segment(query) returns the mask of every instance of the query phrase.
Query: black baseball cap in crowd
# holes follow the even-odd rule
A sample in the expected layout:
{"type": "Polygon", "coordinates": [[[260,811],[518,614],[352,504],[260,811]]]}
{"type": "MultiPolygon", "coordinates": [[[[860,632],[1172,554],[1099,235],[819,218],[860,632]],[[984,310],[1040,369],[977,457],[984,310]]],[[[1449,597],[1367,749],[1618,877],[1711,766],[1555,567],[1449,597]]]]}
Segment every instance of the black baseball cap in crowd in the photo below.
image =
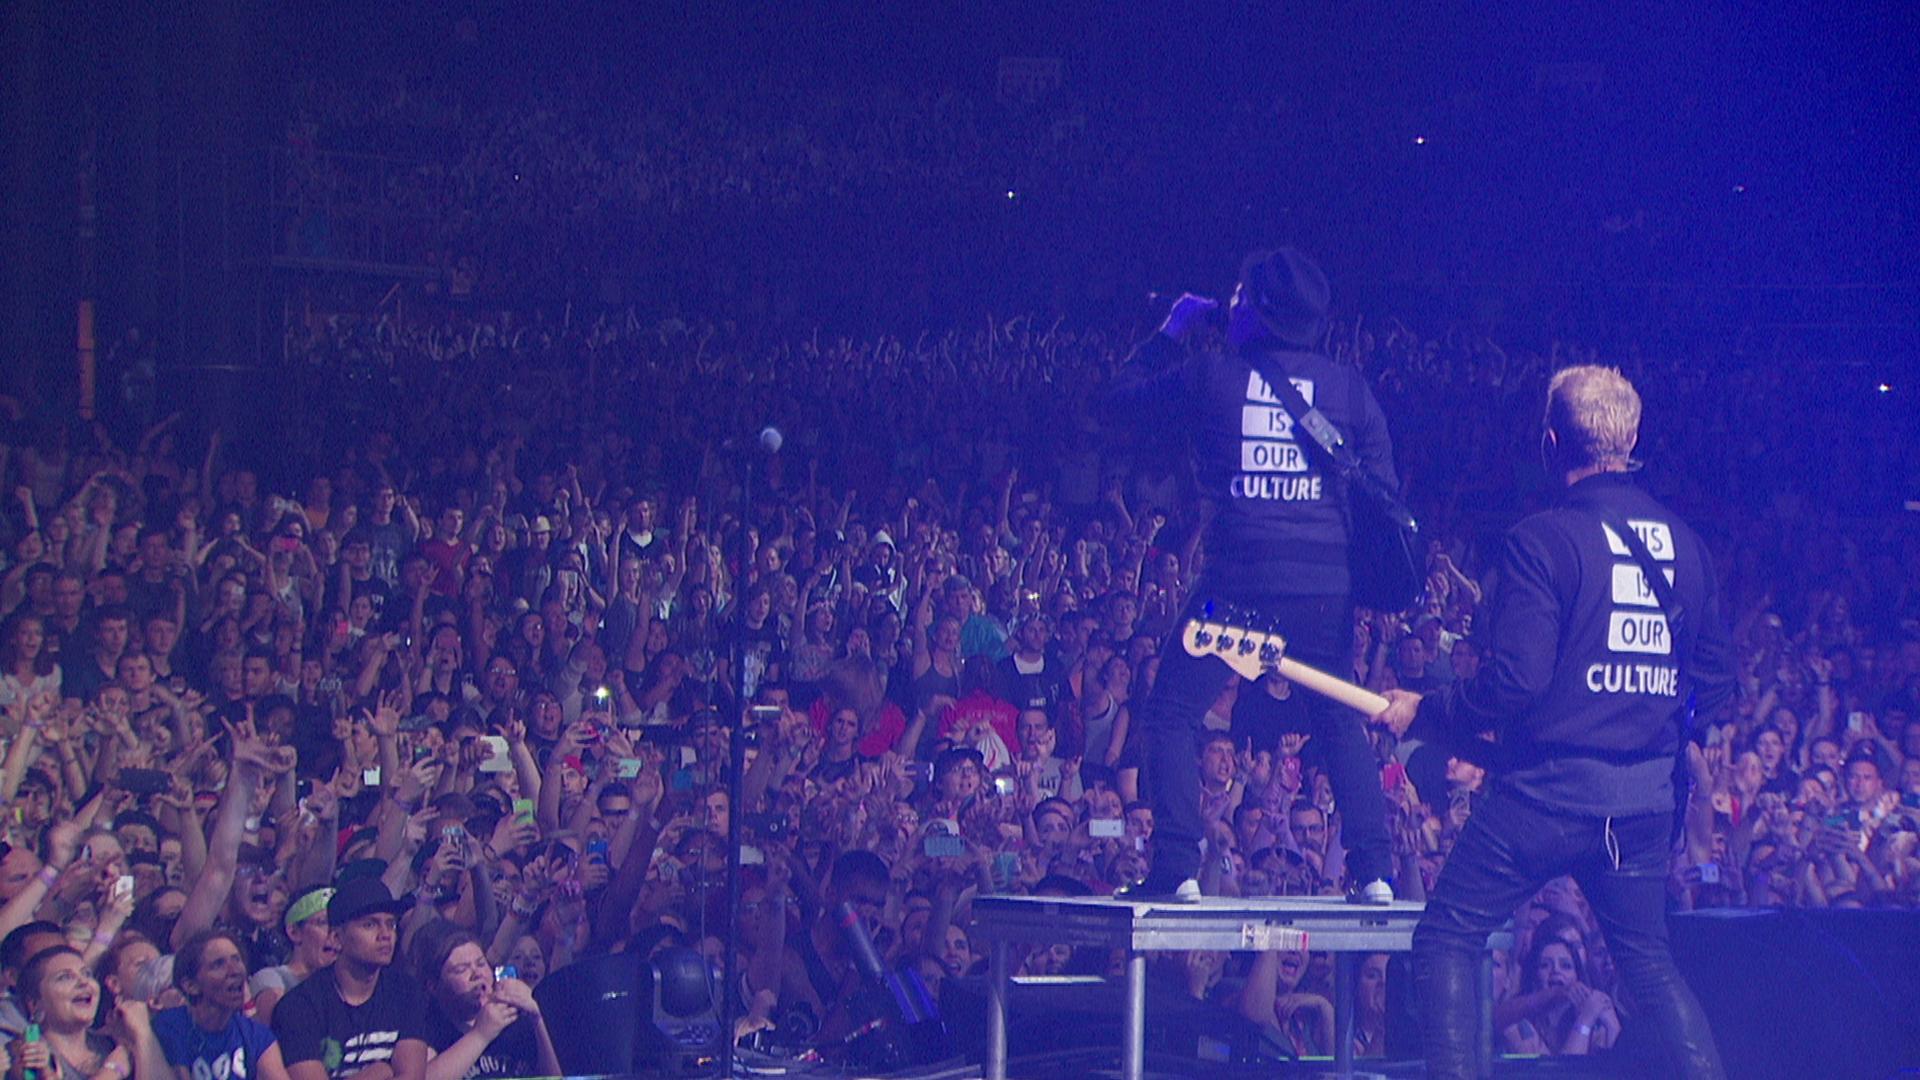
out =
{"type": "Polygon", "coordinates": [[[384,882],[379,877],[362,877],[341,883],[326,905],[329,927],[343,928],[355,919],[370,915],[381,914],[403,915],[410,905],[406,902],[395,900],[384,882]]]}

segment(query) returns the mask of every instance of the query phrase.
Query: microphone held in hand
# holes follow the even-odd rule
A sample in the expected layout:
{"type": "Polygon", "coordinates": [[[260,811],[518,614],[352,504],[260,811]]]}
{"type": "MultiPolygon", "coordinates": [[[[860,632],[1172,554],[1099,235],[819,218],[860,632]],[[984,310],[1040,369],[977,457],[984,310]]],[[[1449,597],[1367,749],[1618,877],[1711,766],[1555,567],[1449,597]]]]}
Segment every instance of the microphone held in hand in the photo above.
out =
{"type": "MultiPolygon", "coordinates": [[[[1212,298],[1190,293],[1182,293],[1172,299],[1171,307],[1160,328],[1160,332],[1177,341],[1184,340],[1195,324],[1199,323],[1221,308],[1220,303],[1212,298]]],[[[1149,293],[1149,297],[1156,300],[1164,298],[1167,294],[1149,293]]]]}
{"type": "Polygon", "coordinates": [[[872,939],[858,913],[849,902],[842,902],[835,910],[835,920],[841,931],[855,965],[868,982],[876,984],[883,983],[885,975],[884,966],[872,939]]]}
{"type": "Polygon", "coordinates": [[[1206,300],[1210,303],[1218,303],[1211,298],[1188,293],[1184,291],[1169,291],[1149,290],[1146,294],[1147,301],[1153,304],[1172,303],[1178,300],[1183,296],[1193,296],[1197,299],[1206,300]]]}

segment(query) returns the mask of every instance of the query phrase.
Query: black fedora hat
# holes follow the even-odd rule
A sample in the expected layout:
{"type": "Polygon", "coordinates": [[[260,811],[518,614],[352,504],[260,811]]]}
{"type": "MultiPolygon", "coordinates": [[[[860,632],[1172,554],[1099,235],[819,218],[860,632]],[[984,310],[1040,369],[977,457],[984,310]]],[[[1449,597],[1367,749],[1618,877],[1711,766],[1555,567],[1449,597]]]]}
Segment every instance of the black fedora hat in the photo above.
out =
{"type": "Polygon", "coordinates": [[[1300,348],[1311,348],[1319,344],[1324,334],[1330,294],[1327,278],[1317,264],[1293,246],[1253,252],[1243,262],[1240,275],[1241,299],[1258,317],[1267,334],[1282,344],[1300,348]]]}

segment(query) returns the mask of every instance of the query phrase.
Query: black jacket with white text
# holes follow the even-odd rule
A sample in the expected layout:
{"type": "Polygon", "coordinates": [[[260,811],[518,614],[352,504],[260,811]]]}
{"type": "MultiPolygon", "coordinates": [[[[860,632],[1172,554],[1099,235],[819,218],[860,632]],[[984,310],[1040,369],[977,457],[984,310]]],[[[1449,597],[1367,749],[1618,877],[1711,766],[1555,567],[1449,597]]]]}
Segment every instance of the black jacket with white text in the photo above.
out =
{"type": "Polygon", "coordinates": [[[1710,723],[1732,697],[1735,676],[1713,568],[1698,535],[1623,474],[1603,472],[1568,487],[1557,507],[1523,519],[1507,533],[1486,607],[1485,660],[1475,677],[1436,691],[1422,700],[1419,718],[1455,735],[1495,732],[1494,782],[1546,808],[1600,817],[1674,810],[1673,770],[1691,697],[1700,723],[1710,723]],[[1678,642],[1629,550],[1602,525],[1602,513],[1626,522],[1669,576],[1684,616],[1678,642]]]}
{"type": "MultiPolygon", "coordinates": [[[[1337,596],[1350,592],[1344,483],[1327,472],[1321,452],[1308,436],[1296,439],[1290,417],[1258,372],[1231,352],[1190,350],[1157,332],[1139,346],[1108,391],[1107,406],[1137,423],[1163,425],[1186,436],[1191,446],[1199,491],[1215,508],[1206,539],[1206,588],[1223,594],[1337,596]]],[[[1358,370],[1315,353],[1275,350],[1264,354],[1343,435],[1364,467],[1391,487],[1397,487],[1386,418],[1358,370]]]]}

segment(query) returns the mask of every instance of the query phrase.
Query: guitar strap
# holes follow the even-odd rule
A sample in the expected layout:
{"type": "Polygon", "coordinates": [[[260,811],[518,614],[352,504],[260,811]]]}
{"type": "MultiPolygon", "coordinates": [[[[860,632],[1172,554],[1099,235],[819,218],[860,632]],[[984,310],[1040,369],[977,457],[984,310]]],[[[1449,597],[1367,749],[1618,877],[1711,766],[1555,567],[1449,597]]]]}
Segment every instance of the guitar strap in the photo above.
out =
{"type": "MultiPolygon", "coordinates": [[[[1685,611],[1665,573],[1637,532],[1616,514],[1595,508],[1596,514],[1609,531],[1619,538],[1639,568],[1659,607],[1667,619],[1670,638],[1674,642],[1676,677],[1684,677],[1691,642],[1684,635],[1685,611]]],[[[1686,828],[1686,814],[1691,801],[1693,780],[1687,765],[1686,746],[1693,736],[1696,716],[1694,699],[1690,696],[1678,711],[1679,742],[1672,771],[1675,806],[1670,840],[1677,841],[1686,828]]]]}
{"type": "MultiPolygon", "coordinates": [[[[1612,533],[1618,536],[1641,571],[1669,625],[1670,633],[1678,649],[1686,613],[1661,567],[1637,532],[1615,514],[1607,511],[1596,511],[1602,522],[1612,533]]],[[[1684,658],[1676,651],[1676,664],[1684,667],[1684,658]]]]}
{"type": "Polygon", "coordinates": [[[1261,376],[1298,429],[1304,431],[1332,465],[1332,471],[1350,488],[1360,488],[1377,501],[1383,514],[1399,528],[1410,530],[1418,528],[1415,520],[1398,495],[1366,470],[1341,432],[1321,411],[1307,402],[1288,376],[1268,357],[1250,352],[1244,358],[1261,376]]]}

